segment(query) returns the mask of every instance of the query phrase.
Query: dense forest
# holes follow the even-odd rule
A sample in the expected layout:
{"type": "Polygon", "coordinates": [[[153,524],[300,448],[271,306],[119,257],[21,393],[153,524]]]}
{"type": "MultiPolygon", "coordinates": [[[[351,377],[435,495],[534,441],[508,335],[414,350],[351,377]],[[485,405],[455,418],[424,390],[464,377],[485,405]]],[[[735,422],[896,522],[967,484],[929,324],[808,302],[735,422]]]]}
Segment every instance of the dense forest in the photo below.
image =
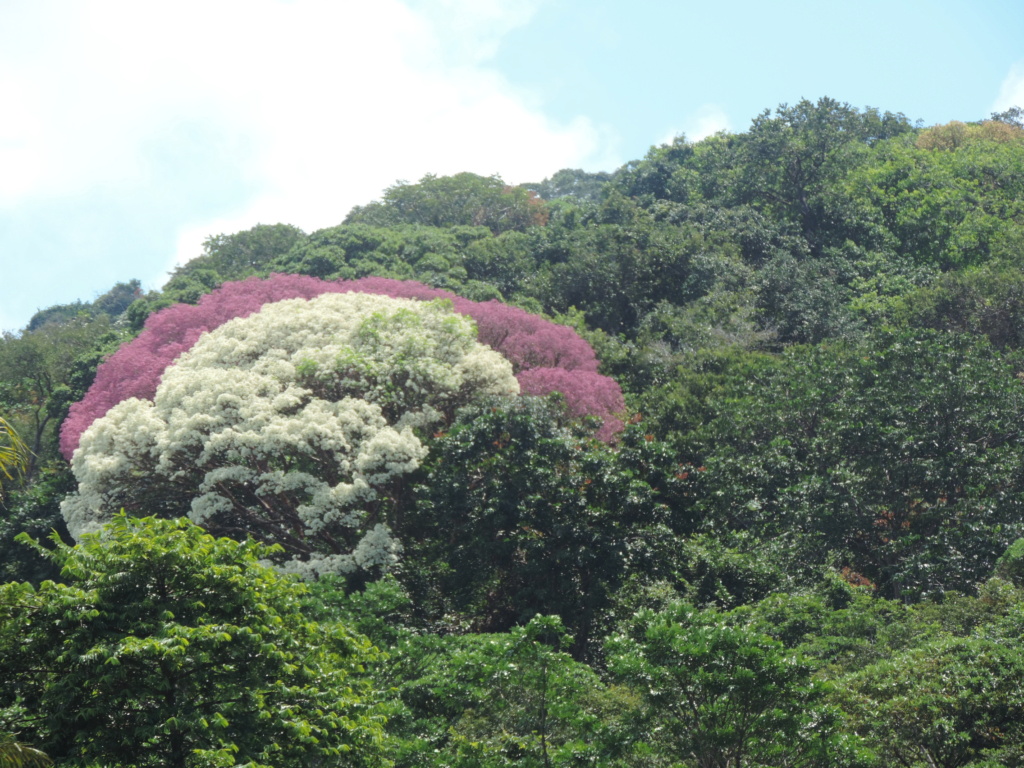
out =
{"type": "Polygon", "coordinates": [[[927,127],[896,114],[822,98],[762,112],[745,131],[662,145],[611,173],[567,169],[520,187],[469,173],[397,183],[333,227],[309,233],[283,223],[215,236],[157,292],[128,277],[95,300],[41,309],[23,330],[0,339],[0,598],[0,766],[556,766],[950,768],[1024,765],[1024,110],[927,127]]]}

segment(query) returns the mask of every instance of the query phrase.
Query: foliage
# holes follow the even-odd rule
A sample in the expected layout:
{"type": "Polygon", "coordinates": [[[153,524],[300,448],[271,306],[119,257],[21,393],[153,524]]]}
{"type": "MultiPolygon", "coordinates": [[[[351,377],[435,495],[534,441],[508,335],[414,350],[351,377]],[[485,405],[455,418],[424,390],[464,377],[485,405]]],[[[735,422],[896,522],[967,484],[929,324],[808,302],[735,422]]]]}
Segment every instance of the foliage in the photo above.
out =
{"type": "Polygon", "coordinates": [[[766,538],[784,537],[793,545],[792,566],[826,562],[830,551],[838,552],[843,564],[865,576],[888,596],[917,597],[953,589],[969,589],[989,575],[997,557],[1022,531],[1021,423],[1024,416],[1024,395],[1014,362],[973,338],[946,334],[877,334],[866,343],[791,350],[776,370],[741,387],[722,415],[694,433],[691,449],[708,471],[690,474],[695,514],[707,530],[745,530],[766,538]]]}
{"type": "Polygon", "coordinates": [[[500,631],[525,622],[542,610],[558,615],[575,636],[574,652],[579,658],[594,653],[598,615],[629,571],[644,568],[655,541],[667,533],[658,523],[663,510],[654,503],[648,485],[617,464],[614,454],[579,439],[558,422],[563,421],[554,405],[536,398],[520,398],[516,401],[488,403],[463,411],[451,429],[436,441],[419,487],[413,516],[400,527],[411,550],[409,558],[421,570],[409,572],[410,589],[423,609],[450,621],[466,615],[478,631],[500,631]]]}
{"type": "Polygon", "coordinates": [[[1024,142],[977,141],[948,151],[921,149],[903,137],[880,143],[836,188],[833,203],[849,222],[845,236],[861,242],[884,244],[897,255],[945,270],[982,264],[999,253],[1004,241],[1018,239],[1024,216],[1021,206],[1021,192],[1024,187],[1024,142]]]}
{"type": "Polygon", "coordinates": [[[89,303],[78,301],[68,304],[52,306],[37,312],[33,315],[25,329],[25,332],[32,332],[52,324],[65,324],[77,319],[88,320],[103,316],[112,321],[118,320],[133,302],[141,297],[141,283],[138,279],[125,282],[119,282],[112,288],[89,303]]]}
{"type": "Polygon", "coordinates": [[[1024,129],[1005,120],[993,119],[970,125],[957,121],[935,126],[919,133],[915,145],[922,149],[951,151],[958,149],[967,144],[982,141],[1004,142],[1024,141],[1024,129]]]}
{"type": "Polygon", "coordinates": [[[110,332],[110,324],[106,316],[95,319],[80,318],[64,323],[47,324],[37,330],[16,335],[5,333],[0,339],[0,402],[10,423],[14,424],[31,452],[26,473],[30,479],[41,464],[56,456],[56,429],[66,412],[68,388],[79,369],[78,358],[91,349],[110,332]]]}
{"type": "Polygon", "coordinates": [[[345,219],[345,223],[364,223],[380,226],[415,224],[437,227],[466,226],[483,226],[495,233],[544,225],[546,218],[545,206],[534,194],[521,187],[509,187],[498,176],[484,177],[469,173],[462,173],[447,177],[440,177],[429,174],[415,184],[399,182],[386,190],[381,201],[354,208],[345,219]]]}
{"type": "Polygon", "coordinates": [[[153,401],[131,398],[120,403],[86,430],[72,464],[80,489],[61,506],[71,534],[76,538],[104,523],[118,508],[175,515],[187,510],[190,517],[216,531],[283,544],[293,557],[292,566],[308,573],[388,569],[401,549],[387,528],[403,477],[417,467],[428,451],[416,434],[445,427],[458,408],[483,396],[516,394],[519,388],[506,359],[475,341],[473,323],[440,302],[419,302],[361,293],[329,294],[310,300],[294,299],[265,305],[258,313],[226,323],[203,337],[164,374],[153,401]]]}
{"type": "Polygon", "coordinates": [[[557,618],[537,616],[507,634],[412,638],[395,650],[386,678],[396,687],[402,706],[394,730],[399,740],[396,765],[477,766],[571,766],[602,760],[610,750],[603,742],[603,720],[607,718],[607,690],[592,670],[571,658],[563,649],[570,642],[557,618]]]}
{"type": "Polygon", "coordinates": [[[6,420],[0,417],[0,477],[0,489],[2,489],[2,481],[5,477],[9,481],[23,472],[28,463],[28,449],[15,430],[10,426],[6,420]]]}
{"type": "Polygon", "coordinates": [[[17,740],[14,734],[0,734],[0,768],[46,768],[52,764],[52,760],[43,752],[17,740]]]}
{"type": "Polygon", "coordinates": [[[892,303],[888,315],[892,323],[903,327],[922,327],[984,336],[998,349],[1024,349],[1024,274],[1012,263],[994,262],[972,270],[949,272],[928,285],[906,293],[897,301],[892,303]]]}
{"type": "Polygon", "coordinates": [[[933,766],[940,768],[992,765],[1020,765],[1024,755],[1024,699],[1019,683],[1024,671],[1024,656],[1017,647],[979,638],[942,638],[876,664],[845,678],[840,702],[852,717],[851,727],[863,736],[877,753],[880,765],[933,766]]]}
{"type": "Polygon", "coordinates": [[[555,173],[538,184],[524,185],[535,191],[543,200],[548,201],[568,197],[577,200],[594,202],[598,201],[606,184],[612,180],[612,174],[605,172],[592,173],[577,169],[564,169],[555,173]]]}
{"type": "Polygon", "coordinates": [[[837,717],[823,702],[827,687],[811,679],[810,668],[785,650],[780,642],[741,626],[732,625],[713,612],[700,613],[683,603],[662,614],[640,611],[630,632],[612,637],[608,643],[609,665],[614,675],[635,690],[644,701],[651,725],[648,739],[679,763],[687,761],[702,768],[738,768],[742,766],[845,765],[849,751],[839,733],[837,717]]]}
{"type": "Polygon", "coordinates": [[[336,626],[310,624],[299,611],[303,587],[257,562],[269,554],[262,545],[213,538],[186,521],[138,520],[117,516],[104,537],[85,536],[76,548],[61,546],[53,553],[68,584],[43,583],[38,590],[16,582],[0,587],[0,641],[3,645],[4,703],[20,702],[24,708],[23,734],[64,765],[116,764],[142,766],[265,765],[288,766],[343,759],[347,765],[377,764],[382,725],[369,687],[359,679],[360,665],[375,653],[365,641],[336,626]]]}
{"type": "Polygon", "coordinates": [[[1011,544],[995,563],[994,575],[1012,582],[1019,587],[1024,585],[1024,538],[1019,538],[1011,544]]]}
{"type": "MultiPolygon", "coordinates": [[[[0,512],[0,575],[34,583],[60,578],[54,558],[13,542],[19,532],[64,531],[57,504],[75,480],[56,453],[55,428],[76,401],[60,445],[69,459],[87,427],[135,397],[149,401],[201,336],[283,300],[351,293],[450,303],[476,337],[507,359],[525,397],[441,408],[434,425],[416,403],[426,400],[387,372],[433,365],[395,333],[376,336],[383,361],[359,368],[380,409],[335,406],[364,430],[339,454],[319,454],[305,427],[338,434],[327,420],[287,421],[289,432],[262,429],[303,413],[276,411],[256,430],[215,432],[238,456],[192,446],[156,472],[166,441],[141,463],[102,466],[126,493],[103,504],[177,517],[199,496],[230,490],[239,504],[213,514],[222,533],[281,538],[274,515],[315,508],[303,475],[355,485],[358,457],[380,427],[393,438],[407,424],[419,447],[403,469],[374,485],[315,533],[293,524],[293,551],[270,559],[350,557],[379,520],[392,530],[363,549],[388,561],[347,575],[323,575],[299,600],[301,611],[328,636],[339,623],[365,633],[393,657],[373,660],[366,674],[391,692],[389,758],[408,766],[536,764],[632,766],[761,765],[1022,765],[1016,648],[1024,634],[1019,542],[1024,537],[1021,372],[1024,367],[1024,141],[1019,107],[980,122],[916,127],[902,115],[821,98],[765,109],[746,130],[690,141],[680,136],[610,174],[566,169],[522,188],[470,173],[397,184],[339,225],[307,234],[283,224],[216,236],[160,290],[139,298],[137,281],[125,282],[98,299],[41,309],[24,332],[0,339],[0,411],[34,452],[28,473],[6,484],[0,512]],[[730,727],[760,713],[780,725],[772,743],[730,727]],[[786,679],[777,709],[758,698],[777,672],[786,679]],[[677,706],[698,690],[724,692],[681,717],[677,706]],[[692,737],[703,733],[722,737],[698,759],[692,737]],[[220,488],[196,490],[221,461],[220,488]],[[278,486],[244,479],[277,469],[278,486]],[[129,329],[142,333],[107,362],[129,329]],[[698,649],[681,661],[671,649],[698,649]]],[[[231,400],[255,419],[266,398],[224,370],[224,402],[190,400],[194,420],[224,417],[231,400]]],[[[48,749],[9,691],[0,731],[48,749]]],[[[336,370],[311,356],[289,386],[315,390],[336,370]]],[[[6,638],[0,664],[24,660],[17,627],[8,623],[6,638]]],[[[3,680],[41,679],[39,667],[26,664],[3,680]]],[[[220,751],[196,762],[228,765],[237,759],[220,751]]]]}
{"type": "Polygon", "coordinates": [[[187,266],[178,268],[170,281],[199,269],[216,272],[220,282],[241,280],[250,276],[263,273],[273,259],[287,252],[305,237],[304,233],[296,227],[284,224],[266,225],[261,224],[247,230],[233,234],[221,234],[206,238],[203,245],[203,254],[188,262],[187,266]]]}
{"type": "Polygon", "coordinates": [[[76,488],[74,477],[69,467],[62,462],[54,462],[41,468],[33,480],[11,490],[0,507],[0,582],[11,580],[27,581],[38,584],[47,579],[59,580],[59,570],[50,558],[42,556],[37,549],[22,546],[16,537],[25,532],[34,537],[46,537],[55,531],[63,540],[70,540],[60,509],[61,501],[76,488]]]}

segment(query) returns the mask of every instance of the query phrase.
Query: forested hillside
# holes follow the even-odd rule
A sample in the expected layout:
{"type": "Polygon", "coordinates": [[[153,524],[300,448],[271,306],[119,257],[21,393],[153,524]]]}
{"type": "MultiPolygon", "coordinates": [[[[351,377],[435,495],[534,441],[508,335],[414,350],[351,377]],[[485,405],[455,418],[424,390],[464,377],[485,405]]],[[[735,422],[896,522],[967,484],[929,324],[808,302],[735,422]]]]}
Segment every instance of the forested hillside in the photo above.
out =
{"type": "Polygon", "coordinates": [[[332,227],[308,233],[284,223],[214,237],[158,291],[145,293],[131,275],[96,300],[42,309],[21,332],[0,337],[0,581],[0,765],[137,766],[608,766],[1024,767],[1024,112],[1016,108],[983,120],[925,127],[899,115],[822,98],[763,111],[744,132],[653,147],[645,157],[606,174],[567,169],[520,187],[469,173],[397,183],[332,227]]]}

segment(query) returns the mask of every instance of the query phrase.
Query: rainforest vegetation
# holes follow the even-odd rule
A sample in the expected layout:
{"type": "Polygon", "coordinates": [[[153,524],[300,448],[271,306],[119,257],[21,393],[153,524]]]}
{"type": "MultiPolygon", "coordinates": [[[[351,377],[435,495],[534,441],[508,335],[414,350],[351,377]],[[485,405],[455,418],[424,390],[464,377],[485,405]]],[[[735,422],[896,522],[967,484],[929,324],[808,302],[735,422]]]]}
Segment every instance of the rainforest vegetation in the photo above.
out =
{"type": "Polygon", "coordinates": [[[811,768],[989,768],[1024,765],[1024,112],[1017,108],[974,121],[924,127],[902,115],[821,98],[763,111],[744,132],[670,142],[610,173],[565,169],[523,186],[469,173],[397,183],[329,228],[308,233],[284,223],[215,236],[157,292],[128,277],[94,300],[45,308],[0,348],[0,766],[266,766],[811,768]]]}

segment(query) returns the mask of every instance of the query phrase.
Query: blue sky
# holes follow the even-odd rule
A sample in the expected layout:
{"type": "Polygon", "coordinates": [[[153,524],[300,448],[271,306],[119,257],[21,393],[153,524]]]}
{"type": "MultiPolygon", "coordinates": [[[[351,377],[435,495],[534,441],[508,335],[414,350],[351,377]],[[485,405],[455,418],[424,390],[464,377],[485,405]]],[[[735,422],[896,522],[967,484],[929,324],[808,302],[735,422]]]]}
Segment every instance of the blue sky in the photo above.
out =
{"type": "Polygon", "coordinates": [[[147,289],[160,287],[173,266],[199,254],[205,237],[281,221],[312,230],[338,224],[352,206],[370,201],[398,179],[415,181],[427,173],[498,173],[511,183],[539,180],[566,166],[609,171],[682,132],[694,140],[718,130],[741,131],[765,108],[826,95],[855,105],[897,111],[927,124],[976,119],[1024,101],[1024,4],[1018,0],[877,0],[800,2],[651,0],[179,0],[172,4],[129,0],[0,0],[0,330],[21,329],[38,308],[96,297],[119,281],[139,278],[147,289]]]}

